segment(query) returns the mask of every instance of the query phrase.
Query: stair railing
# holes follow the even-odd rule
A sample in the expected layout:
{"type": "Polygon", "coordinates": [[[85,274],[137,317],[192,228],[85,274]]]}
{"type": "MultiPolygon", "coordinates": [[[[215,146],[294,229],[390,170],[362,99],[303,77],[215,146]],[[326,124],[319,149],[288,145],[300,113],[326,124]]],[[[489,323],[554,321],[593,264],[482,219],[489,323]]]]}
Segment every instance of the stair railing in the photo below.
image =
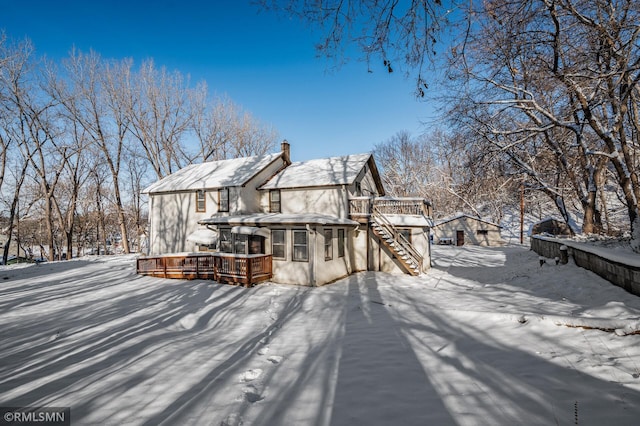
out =
{"type": "Polygon", "coordinates": [[[385,215],[380,212],[377,207],[373,206],[372,211],[372,217],[375,222],[389,233],[393,239],[407,255],[418,267],[420,271],[422,271],[423,257],[416,251],[414,247],[397,229],[388,219],[385,215]]]}

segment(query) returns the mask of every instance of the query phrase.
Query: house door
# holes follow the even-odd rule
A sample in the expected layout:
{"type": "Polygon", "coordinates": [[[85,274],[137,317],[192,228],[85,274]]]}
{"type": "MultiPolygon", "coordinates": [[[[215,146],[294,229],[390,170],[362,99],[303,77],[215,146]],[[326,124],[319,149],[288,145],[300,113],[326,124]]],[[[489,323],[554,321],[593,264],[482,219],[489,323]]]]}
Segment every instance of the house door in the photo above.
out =
{"type": "Polygon", "coordinates": [[[460,230],[456,231],[456,245],[459,246],[463,246],[464,244],[464,232],[463,230],[460,230]]]}

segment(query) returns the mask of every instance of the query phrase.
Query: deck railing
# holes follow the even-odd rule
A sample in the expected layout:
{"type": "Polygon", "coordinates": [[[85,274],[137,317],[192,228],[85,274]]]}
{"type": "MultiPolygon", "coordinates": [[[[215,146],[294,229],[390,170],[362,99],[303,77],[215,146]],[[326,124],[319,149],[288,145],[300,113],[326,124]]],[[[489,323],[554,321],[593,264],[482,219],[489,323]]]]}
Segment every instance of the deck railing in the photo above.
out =
{"type": "Polygon", "coordinates": [[[164,278],[189,279],[211,279],[219,282],[239,284],[250,287],[259,282],[272,279],[272,255],[261,254],[257,255],[250,255],[219,253],[213,253],[199,254],[192,253],[188,254],[179,254],[150,257],[142,257],[137,259],[137,274],[164,278]]]}
{"type": "Polygon", "coordinates": [[[397,198],[391,197],[354,197],[349,200],[350,204],[350,216],[355,220],[361,219],[366,221],[371,215],[374,208],[381,214],[423,215],[430,218],[431,216],[431,206],[424,198],[402,197],[397,198]]]}

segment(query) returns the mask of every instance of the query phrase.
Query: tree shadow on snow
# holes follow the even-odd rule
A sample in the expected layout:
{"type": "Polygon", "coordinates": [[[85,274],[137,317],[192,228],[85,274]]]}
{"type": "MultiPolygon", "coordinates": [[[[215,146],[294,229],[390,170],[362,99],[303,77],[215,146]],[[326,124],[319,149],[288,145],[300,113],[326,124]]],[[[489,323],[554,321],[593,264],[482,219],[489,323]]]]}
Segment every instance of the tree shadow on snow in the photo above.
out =
{"type": "Polygon", "coordinates": [[[435,390],[398,323],[388,312],[389,307],[378,290],[375,274],[357,274],[348,279],[349,297],[359,302],[349,304],[349,310],[346,315],[344,335],[341,342],[341,355],[337,375],[337,380],[331,420],[331,426],[362,424],[401,424],[405,425],[450,424],[454,421],[435,390]]]}
{"type": "MultiPolygon", "coordinates": [[[[499,325],[472,320],[462,322],[440,310],[424,305],[423,299],[404,293],[406,310],[395,313],[398,328],[408,339],[428,375],[436,385],[439,394],[457,423],[466,423],[473,419],[481,419],[488,424],[597,424],[607,424],[611,422],[622,425],[636,424],[640,411],[640,392],[620,383],[604,380],[589,374],[589,370],[599,366],[579,363],[586,354],[569,353],[571,349],[541,335],[536,336],[541,345],[538,355],[518,349],[517,341],[505,346],[499,337],[501,333],[519,330],[523,341],[532,338],[532,332],[527,326],[516,321],[499,325]]],[[[626,382],[632,381],[630,371],[627,375],[626,382]]],[[[578,329],[569,332],[581,333],[578,329]]]]}
{"type": "Polygon", "coordinates": [[[117,274],[107,273],[112,267],[106,266],[94,276],[85,276],[84,289],[72,284],[67,299],[58,301],[65,285],[61,282],[38,294],[38,305],[21,304],[12,312],[6,312],[8,319],[1,316],[0,340],[3,344],[0,353],[0,393],[4,405],[27,406],[50,404],[56,400],[77,401],[72,407],[74,420],[80,422],[96,408],[92,400],[130,388],[152,374],[146,370],[158,367],[144,362],[149,354],[190,338],[218,313],[226,310],[242,297],[241,289],[207,282],[164,280],[136,276],[132,271],[126,272],[128,280],[117,274]],[[137,372],[112,388],[102,384],[114,374],[128,368],[137,372]],[[187,324],[188,330],[179,321],[190,315],[198,314],[194,324],[187,324]],[[34,308],[33,314],[21,315],[20,309],[34,308]]]}
{"type": "MultiPolygon", "coordinates": [[[[88,276],[67,275],[47,291],[36,288],[36,300],[30,305],[27,288],[12,287],[13,295],[7,302],[11,311],[0,310],[0,401],[6,406],[71,405],[74,423],[130,424],[241,424],[263,425],[284,424],[325,425],[466,424],[486,418],[490,424],[572,424],[574,403],[580,403],[580,414],[601,420],[607,411],[617,407],[629,414],[616,424],[632,424],[626,419],[637,419],[640,394],[633,389],[595,378],[575,366],[563,366],[505,344],[481,324],[462,324],[426,303],[424,295],[416,296],[412,291],[430,291],[417,285],[408,290],[393,284],[380,285],[377,273],[358,273],[323,288],[262,285],[249,289],[201,281],[166,280],[137,276],[130,268],[111,275],[107,265],[88,276]],[[254,382],[244,373],[262,371],[254,382]]],[[[453,265],[447,270],[459,278],[471,278],[474,267],[453,265]]]]}

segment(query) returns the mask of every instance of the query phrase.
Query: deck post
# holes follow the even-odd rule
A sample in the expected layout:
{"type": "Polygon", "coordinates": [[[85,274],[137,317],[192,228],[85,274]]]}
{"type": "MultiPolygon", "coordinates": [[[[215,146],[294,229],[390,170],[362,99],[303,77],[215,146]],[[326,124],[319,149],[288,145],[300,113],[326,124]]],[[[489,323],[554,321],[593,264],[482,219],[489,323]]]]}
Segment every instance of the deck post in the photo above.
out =
{"type": "Polygon", "coordinates": [[[161,257],[161,261],[163,268],[163,278],[167,278],[167,274],[166,259],[165,257],[161,257]]]}
{"type": "Polygon", "coordinates": [[[245,287],[251,287],[252,281],[252,258],[247,258],[246,261],[246,275],[245,279],[246,279],[245,283],[245,287]]]}

